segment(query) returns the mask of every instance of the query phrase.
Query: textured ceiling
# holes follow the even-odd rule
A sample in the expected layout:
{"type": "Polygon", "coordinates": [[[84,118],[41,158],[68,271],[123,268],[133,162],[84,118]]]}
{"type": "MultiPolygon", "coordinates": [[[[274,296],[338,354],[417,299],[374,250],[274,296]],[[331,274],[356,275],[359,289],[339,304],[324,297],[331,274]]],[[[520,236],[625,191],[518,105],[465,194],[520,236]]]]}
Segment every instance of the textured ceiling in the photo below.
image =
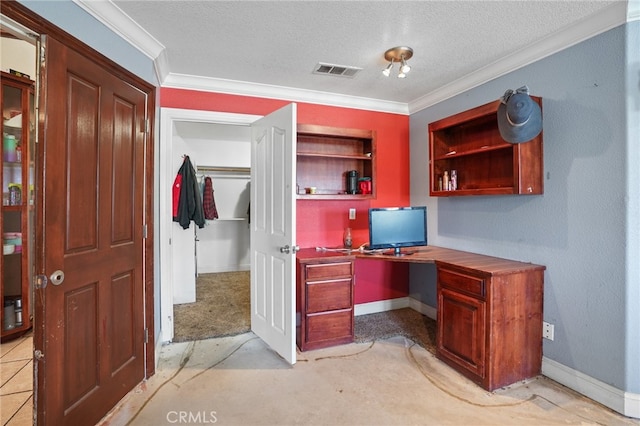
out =
{"type": "Polygon", "coordinates": [[[326,92],[393,102],[409,103],[523,51],[540,42],[557,36],[558,32],[599,13],[613,5],[611,1],[333,1],[116,1],[112,2],[164,46],[170,73],[326,92]],[[412,68],[406,79],[396,79],[397,65],[391,77],[385,78],[380,71],[386,66],[383,56],[385,50],[400,44],[414,48],[414,56],[409,62],[412,68]],[[363,68],[354,78],[312,74],[318,61],[363,68]]]}

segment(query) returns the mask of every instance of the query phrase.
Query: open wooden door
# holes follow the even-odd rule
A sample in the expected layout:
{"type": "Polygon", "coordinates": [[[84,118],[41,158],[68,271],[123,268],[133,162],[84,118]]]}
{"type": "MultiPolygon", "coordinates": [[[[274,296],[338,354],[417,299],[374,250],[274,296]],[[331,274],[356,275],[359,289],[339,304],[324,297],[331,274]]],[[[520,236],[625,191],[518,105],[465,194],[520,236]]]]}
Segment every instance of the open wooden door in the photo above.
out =
{"type": "Polygon", "coordinates": [[[129,84],[104,67],[48,36],[42,36],[46,54],[42,69],[44,83],[40,96],[41,111],[46,113],[41,124],[39,155],[44,171],[38,178],[39,230],[40,238],[38,272],[49,279],[46,287],[35,290],[35,365],[38,382],[35,394],[38,424],[59,425],[93,425],[145,377],[144,269],[145,129],[147,94],[129,84]]]}
{"type": "Polygon", "coordinates": [[[252,123],[251,200],[250,228],[251,244],[251,329],[290,364],[296,363],[295,284],[296,221],[295,190],[296,159],[295,155],[296,135],[296,104],[291,104],[252,123]]]}

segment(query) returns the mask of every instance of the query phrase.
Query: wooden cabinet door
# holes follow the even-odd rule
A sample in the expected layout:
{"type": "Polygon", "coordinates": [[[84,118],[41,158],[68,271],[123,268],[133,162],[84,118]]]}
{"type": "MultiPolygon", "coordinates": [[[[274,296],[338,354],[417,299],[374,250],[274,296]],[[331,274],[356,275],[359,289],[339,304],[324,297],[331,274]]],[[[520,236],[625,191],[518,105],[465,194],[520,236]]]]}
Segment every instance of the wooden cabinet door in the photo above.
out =
{"type": "Polygon", "coordinates": [[[438,292],[437,345],[437,355],[446,362],[453,363],[463,368],[463,373],[476,381],[481,381],[484,376],[485,366],[485,320],[486,310],[484,301],[459,293],[448,288],[439,286],[438,292]]]}

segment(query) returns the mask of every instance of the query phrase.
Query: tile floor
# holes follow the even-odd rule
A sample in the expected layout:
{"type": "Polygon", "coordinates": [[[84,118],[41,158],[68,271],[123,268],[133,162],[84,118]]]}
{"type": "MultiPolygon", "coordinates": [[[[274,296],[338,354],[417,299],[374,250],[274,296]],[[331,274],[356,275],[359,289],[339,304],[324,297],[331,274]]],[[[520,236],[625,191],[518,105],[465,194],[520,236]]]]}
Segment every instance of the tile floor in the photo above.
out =
{"type": "Polygon", "coordinates": [[[1,400],[0,421],[3,426],[20,426],[32,424],[33,390],[33,368],[32,364],[33,350],[32,332],[24,336],[0,345],[0,394],[1,400]]]}

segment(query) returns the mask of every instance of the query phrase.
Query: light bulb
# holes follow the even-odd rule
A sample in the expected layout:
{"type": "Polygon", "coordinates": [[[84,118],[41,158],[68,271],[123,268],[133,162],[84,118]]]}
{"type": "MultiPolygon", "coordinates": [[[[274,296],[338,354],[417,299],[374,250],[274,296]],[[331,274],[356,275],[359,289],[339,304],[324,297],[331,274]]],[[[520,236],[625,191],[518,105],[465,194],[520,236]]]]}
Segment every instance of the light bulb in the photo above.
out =
{"type": "MultiPolygon", "coordinates": [[[[402,55],[401,60],[401,64],[400,71],[403,75],[404,74],[408,73],[411,69],[411,67],[407,64],[405,60],[404,55],[402,55]]],[[[401,78],[403,78],[402,76],[401,78]]]]}
{"type": "Polygon", "coordinates": [[[393,66],[393,61],[391,61],[388,65],[382,72],[384,76],[388,77],[393,66]]]}

